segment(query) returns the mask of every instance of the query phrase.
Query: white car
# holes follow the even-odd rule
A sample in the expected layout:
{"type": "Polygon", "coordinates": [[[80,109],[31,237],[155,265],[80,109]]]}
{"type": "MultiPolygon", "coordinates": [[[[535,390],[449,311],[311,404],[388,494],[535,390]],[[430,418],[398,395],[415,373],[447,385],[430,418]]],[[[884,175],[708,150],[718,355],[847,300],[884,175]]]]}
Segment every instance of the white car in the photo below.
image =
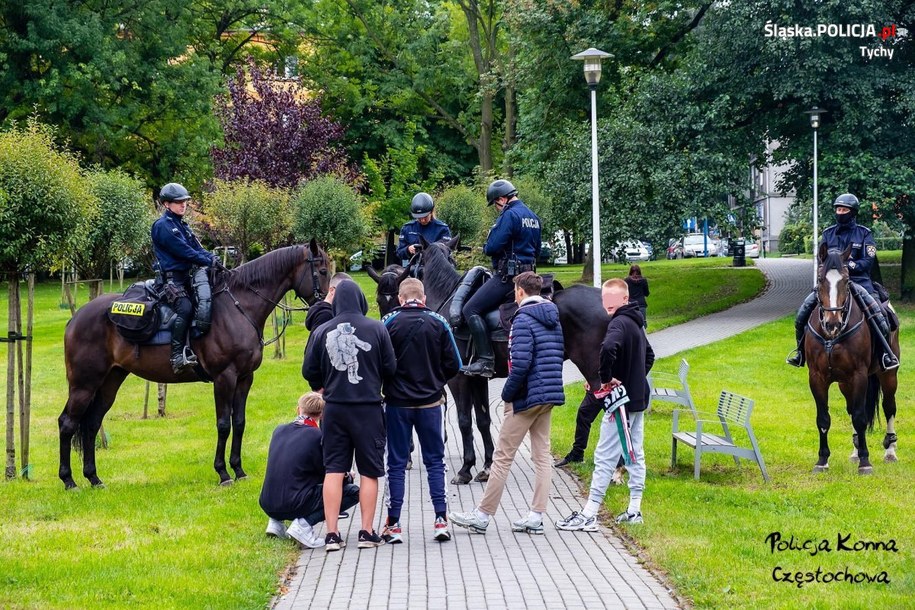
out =
{"type": "Polygon", "coordinates": [[[642,242],[638,240],[629,240],[624,242],[617,242],[614,247],[613,252],[613,259],[617,262],[623,262],[621,256],[617,253],[625,253],[625,260],[629,262],[640,262],[650,260],[651,254],[642,242]]]}
{"type": "Polygon", "coordinates": [[[702,234],[688,234],[683,239],[683,248],[685,257],[702,257],[706,256],[706,248],[708,256],[718,256],[719,246],[717,240],[702,234]]]}

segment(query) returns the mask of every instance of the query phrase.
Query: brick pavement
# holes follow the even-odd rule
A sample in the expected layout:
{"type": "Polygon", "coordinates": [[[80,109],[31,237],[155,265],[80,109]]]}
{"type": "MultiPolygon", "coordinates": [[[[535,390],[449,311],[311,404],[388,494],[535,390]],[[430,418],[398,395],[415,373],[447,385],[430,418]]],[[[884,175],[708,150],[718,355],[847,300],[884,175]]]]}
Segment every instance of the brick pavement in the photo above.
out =
{"type": "MultiPolygon", "coordinates": [[[[453,540],[445,544],[432,541],[430,528],[435,515],[429,500],[425,469],[416,453],[416,466],[408,473],[403,518],[405,543],[361,551],[355,547],[359,527],[358,510],[352,510],[352,518],[339,522],[348,546],[340,552],[326,553],[323,549],[302,551],[286,593],[274,600],[274,607],[284,610],[311,608],[600,608],[678,608],[678,604],[663,583],[640,564],[618,537],[605,527],[595,534],[560,532],[549,524],[543,537],[512,533],[510,521],[527,513],[534,477],[529,445],[526,441],[518,451],[499,510],[484,537],[456,527],[453,540]]],[[[768,289],[760,298],[714,315],[648,335],[659,358],[722,339],[794,312],[812,285],[812,263],[794,259],[759,259],[756,264],[768,276],[768,289]]],[[[581,507],[584,493],[575,477],[563,470],[555,470],[547,517],[550,522],[581,507]]],[[[466,511],[474,508],[482,496],[483,484],[473,483],[465,486],[448,485],[449,510],[466,511]]],[[[448,412],[447,479],[461,466],[460,437],[453,408],[448,412]]],[[[489,383],[495,439],[502,420],[501,380],[489,383]]],[[[567,384],[582,380],[574,366],[563,374],[567,384]]],[[[379,499],[378,530],[385,514],[379,499]]],[[[477,456],[482,455],[482,447],[476,438],[477,456]]]]}

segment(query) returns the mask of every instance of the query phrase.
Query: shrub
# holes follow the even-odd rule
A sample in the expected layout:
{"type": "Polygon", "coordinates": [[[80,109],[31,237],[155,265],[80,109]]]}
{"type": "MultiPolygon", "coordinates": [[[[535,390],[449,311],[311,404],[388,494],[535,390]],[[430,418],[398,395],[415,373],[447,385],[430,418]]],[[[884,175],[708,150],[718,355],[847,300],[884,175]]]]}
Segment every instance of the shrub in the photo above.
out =
{"type": "Polygon", "coordinates": [[[291,199],[289,192],[282,188],[273,188],[264,182],[241,179],[236,181],[216,180],[212,191],[203,195],[203,205],[208,225],[214,236],[222,245],[236,246],[241,256],[241,262],[245,262],[252,251],[275,248],[291,231],[292,225],[291,199]]]}
{"type": "Polygon", "coordinates": [[[294,217],[293,232],[297,241],[304,242],[314,237],[320,243],[342,264],[337,266],[344,270],[346,258],[351,251],[359,247],[368,230],[368,224],[360,197],[347,185],[337,178],[326,176],[308,182],[295,193],[293,203],[294,217]]]}

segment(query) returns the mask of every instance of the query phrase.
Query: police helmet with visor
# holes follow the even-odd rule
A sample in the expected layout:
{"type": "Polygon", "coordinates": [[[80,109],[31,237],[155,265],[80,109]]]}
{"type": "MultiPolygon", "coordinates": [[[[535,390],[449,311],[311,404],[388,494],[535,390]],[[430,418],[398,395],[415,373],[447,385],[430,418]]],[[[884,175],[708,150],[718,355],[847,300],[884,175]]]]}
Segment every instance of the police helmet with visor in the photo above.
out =
{"type": "Polygon", "coordinates": [[[509,197],[517,195],[517,190],[512,183],[507,180],[500,180],[493,181],[489,186],[486,194],[488,205],[493,205],[496,199],[502,197],[509,197]]]}
{"type": "Polygon", "coordinates": [[[415,219],[420,219],[425,217],[432,213],[434,206],[434,201],[430,195],[424,192],[419,192],[413,198],[411,204],[411,216],[415,219]]]}

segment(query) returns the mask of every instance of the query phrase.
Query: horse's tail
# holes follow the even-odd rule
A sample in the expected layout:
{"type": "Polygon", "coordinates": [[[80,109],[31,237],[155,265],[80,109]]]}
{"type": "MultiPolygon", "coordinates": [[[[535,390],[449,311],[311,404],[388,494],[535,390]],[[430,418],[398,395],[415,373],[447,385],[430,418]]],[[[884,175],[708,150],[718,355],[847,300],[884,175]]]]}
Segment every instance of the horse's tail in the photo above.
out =
{"type": "Polygon", "coordinates": [[[877,416],[879,399],[881,394],[881,388],[877,374],[872,374],[868,376],[868,383],[865,404],[865,412],[868,430],[872,431],[874,427],[874,423],[877,416]]]}
{"type": "Polygon", "coordinates": [[[71,441],[72,447],[78,454],[82,455],[84,447],[89,446],[90,443],[94,443],[94,438],[91,438],[91,434],[89,422],[96,401],[94,397],[88,407],[76,423],[76,428],[71,441]]]}

